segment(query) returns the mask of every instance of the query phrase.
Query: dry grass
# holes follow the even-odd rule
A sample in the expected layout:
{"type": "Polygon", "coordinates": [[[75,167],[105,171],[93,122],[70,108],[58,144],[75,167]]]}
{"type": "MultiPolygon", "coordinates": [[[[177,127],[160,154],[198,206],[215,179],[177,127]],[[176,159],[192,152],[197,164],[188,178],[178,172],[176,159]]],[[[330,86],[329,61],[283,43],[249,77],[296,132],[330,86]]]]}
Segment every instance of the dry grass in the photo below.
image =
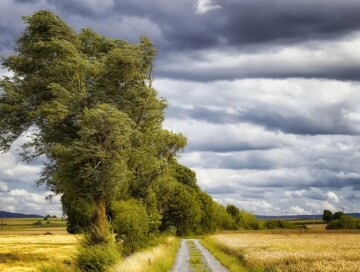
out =
{"type": "Polygon", "coordinates": [[[71,263],[77,246],[78,240],[75,235],[0,235],[0,271],[5,272],[36,272],[49,266],[54,266],[54,264],[65,263],[71,263]]]}
{"type": "Polygon", "coordinates": [[[297,233],[299,234],[289,232],[281,234],[257,233],[229,234],[220,234],[209,237],[225,251],[230,254],[239,256],[247,267],[251,269],[262,267],[264,271],[289,272],[336,272],[343,271],[349,272],[360,271],[360,235],[355,233],[297,233]]]}
{"type": "Polygon", "coordinates": [[[154,247],[134,254],[121,261],[119,264],[110,269],[110,272],[162,272],[169,271],[173,265],[176,255],[177,250],[179,246],[179,242],[177,238],[173,237],[169,237],[166,242],[154,247]]]}

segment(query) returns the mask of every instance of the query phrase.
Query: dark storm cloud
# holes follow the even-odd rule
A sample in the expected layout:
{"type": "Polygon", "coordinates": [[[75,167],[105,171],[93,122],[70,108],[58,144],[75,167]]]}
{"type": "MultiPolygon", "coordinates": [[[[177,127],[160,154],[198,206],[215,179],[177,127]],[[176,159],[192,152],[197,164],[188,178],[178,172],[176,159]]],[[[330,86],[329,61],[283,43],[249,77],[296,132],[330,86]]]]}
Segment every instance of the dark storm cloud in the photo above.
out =
{"type": "Polygon", "coordinates": [[[230,47],[236,52],[271,51],[279,46],[299,44],[307,41],[334,40],[360,29],[360,1],[308,0],[302,1],[272,0],[270,5],[269,0],[247,1],[237,0],[213,1],[213,4],[222,7],[201,14],[197,13],[197,1],[193,0],[173,1],[159,0],[151,1],[144,0],[136,1],[94,0],[90,1],[82,0],[61,1],[51,0],[36,1],[16,0],[5,0],[1,9],[0,29],[2,34],[0,41],[0,49],[2,54],[9,54],[16,38],[23,28],[20,15],[29,15],[38,9],[48,9],[54,11],[77,30],[83,27],[91,27],[105,35],[123,38],[136,43],[140,35],[146,35],[153,40],[159,51],[158,64],[156,68],[156,75],[167,77],[206,81],[219,79],[252,78],[266,77],[271,78],[303,77],[310,78],[329,78],[355,80],[359,80],[360,65],[356,63],[344,65],[340,62],[327,67],[316,67],[311,70],[311,64],[299,68],[277,67],[273,62],[268,70],[264,65],[251,68],[227,67],[217,68],[204,67],[195,71],[190,63],[179,70],[169,69],[167,63],[174,62],[168,58],[176,52],[184,56],[197,55],[199,51],[210,49],[220,51],[230,47]]]}
{"type": "Polygon", "coordinates": [[[275,60],[272,64],[257,63],[257,67],[248,69],[246,66],[216,67],[212,67],[210,63],[202,69],[192,67],[190,62],[186,65],[187,69],[169,68],[166,63],[169,61],[174,62],[173,57],[172,60],[164,59],[160,64],[156,71],[163,77],[195,81],[206,82],[220,80],[225,80],[257,78],[263,79],[264,78],[282,79],[291,78],[304,78],[313,79],[313,78],[358,81],[360,80],[360,63],[355,63],[349,67],[349,65],[343,66],[340,62],[326,67],[313,69],[310,62],[308,67],[291,67],[284,65],[278,65],[275,60]]]}
{"type": "Polygon", "coordinates": [[[147,17],[161,27],[164,38],[168,44],[181,50],[188,48],[194,49],[211,47],[221,45],[243,45],[273,42],[277,43],[302,41],[306,39],[327,39],[359,29],[360,25],[360,2],[353,0],[338,1],[318,0],[292,1],[284,0],[272,0],[270,4],[268,0],[247,1],[241,0],[223,0],[213,1],[213,4],[217,4],[222,8],[213,10],[203,14],[196,14],[196,1],[189,0],[177,1],[158,0],[154,1],[132,1],[128,0],[122,1],[60,1],[50,0],[49,2],[59,10],[64,11],[69,14],[74,14],[94,18],[114,16],[126,16],[147,17]],[[106,7],[106,15],[102,12],[106,7]]]}
{"type": "Polygon", "coordinates": [[[310,115],[302,116],[292,116],[286,115],[277,108],[259,103],[256,107],[249,108],[230,113],[226,112],[226,109],[211,109],[204,107],[196,106],[191,109],[186,109],[175,106],[169,108],[166,115],[171,118],[182,119],[194,119],[216,124],[235,124],[241,122],[247,122],[262,126],[269,130],[279,130],[285,133],[308,135],[360,135],[360,131],[352,125],[350,121],[343,118],[342,110],[348,106],[340,103],[313,109],[310,115]]]}
{"type": "Polygon", "coordinates": [[[312,0],[295,1],[283,0],[274,0],[270,1],[266,0],[249,1],[243,0],[217,0],[223,9],[215,11],[220,15],[226,12],[226,16],[221,25],[224,35],[230,44],[259,43],[269,42],[300,41],[306,39],[315,39],[332,38],[337,35],[360,29],[360,23],[360,2],[355,0],[336,1],[312,0]]]}
{"type": "Polygon", "coordinates": [[[360,194],[351,193],[345,196],[346,200],[353,202],[359,202],[360,200],[360,194]]]}

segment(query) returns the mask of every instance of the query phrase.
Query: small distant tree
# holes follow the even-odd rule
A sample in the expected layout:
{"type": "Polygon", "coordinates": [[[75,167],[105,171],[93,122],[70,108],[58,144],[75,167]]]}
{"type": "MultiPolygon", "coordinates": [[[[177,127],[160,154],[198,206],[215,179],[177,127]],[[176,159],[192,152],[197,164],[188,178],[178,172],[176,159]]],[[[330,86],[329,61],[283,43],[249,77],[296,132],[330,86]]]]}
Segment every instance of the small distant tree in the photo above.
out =
{"type": "Polygon", "coordinates": [[[329,210],[324,210],[323,213],[323,217],[322,217],[324,222],[328,223],[333,220],[333,215],[331,211],[329,210]]]}
{"type": "Polygon", "coordinates": [[[327,225],[326,229],[353,229],[360,228],[360,225],[358,221],[354,218],[343,214],[339,219],[333,220],[327,225]]]}
{"type": "Polygon", "coordinates": [[[343,212],[339,211],[337,212],[335,212],[333,216],[333,220],[337,220],[341,218],[344,214],[343,212]]]}

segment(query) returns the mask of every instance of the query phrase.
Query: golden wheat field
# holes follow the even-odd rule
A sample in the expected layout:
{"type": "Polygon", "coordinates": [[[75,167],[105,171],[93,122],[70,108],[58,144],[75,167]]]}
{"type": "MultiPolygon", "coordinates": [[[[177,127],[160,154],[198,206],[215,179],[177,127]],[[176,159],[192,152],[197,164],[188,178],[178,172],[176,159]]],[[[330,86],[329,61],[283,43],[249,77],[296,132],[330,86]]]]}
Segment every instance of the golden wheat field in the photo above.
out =
{"type": "Polygon", "coordinates": [[[286,234],[262,233],[246,233],[238,234],[224,234],[212,235],[210,238],[226,252],[231,254],[240,256],[247,268],[263,268],[267,271],[286,272],[355,272],[360,271],[360,234],[356,233],[349,234],[343,233],[290,233],[286,234]]]}
{"type": "Polygon", "coordinates": [[[74,235],[0,235],[0,272],[34,272],[52,266],[58,262],[71,261],[72,257],[76,251],[76,247],[79,238],[74,235]]]}

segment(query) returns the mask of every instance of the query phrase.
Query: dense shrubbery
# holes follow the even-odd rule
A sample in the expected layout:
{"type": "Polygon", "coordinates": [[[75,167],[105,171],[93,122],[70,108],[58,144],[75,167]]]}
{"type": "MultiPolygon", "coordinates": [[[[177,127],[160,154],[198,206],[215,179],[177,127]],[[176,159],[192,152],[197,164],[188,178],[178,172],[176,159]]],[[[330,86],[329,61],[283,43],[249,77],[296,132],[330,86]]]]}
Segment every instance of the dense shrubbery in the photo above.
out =
{"type": "Polygon", "coordinates": [[[323,215],[323,219],[327,224],[326,230],[327,229],[360,229],[360,220],[344,214],[343,212],[339,211],[334,213],[334,214],[329,210],[324,210],[323,215]]]}
{"type": "Polygon", "coordinates": [[[299,227],[290,222],[282,220],[270,220],[265,222],[265,228],[268,229],[295,229],[299,227]]]}
{"type": "Polygon", "coordinates": [[[150,228],[150,222],[148,214],[145,206],[141,202],[134,199],[131,199],[127,201],[119,201],[114,203],[112,207],[113,212],[114,216],[113,223],[114,230],[116,234],[116,239],[121,245],[122,250],[124,254],[131,253],[144,246],[148,240],[150,228]]]}
{"type": "Polygon", "coordinates": [[[350,216],[344,215],[340,215],[342,216],[338,219],[330,221],[327,226],[326,229],[360,229],[360,221],[350,216]]]}

